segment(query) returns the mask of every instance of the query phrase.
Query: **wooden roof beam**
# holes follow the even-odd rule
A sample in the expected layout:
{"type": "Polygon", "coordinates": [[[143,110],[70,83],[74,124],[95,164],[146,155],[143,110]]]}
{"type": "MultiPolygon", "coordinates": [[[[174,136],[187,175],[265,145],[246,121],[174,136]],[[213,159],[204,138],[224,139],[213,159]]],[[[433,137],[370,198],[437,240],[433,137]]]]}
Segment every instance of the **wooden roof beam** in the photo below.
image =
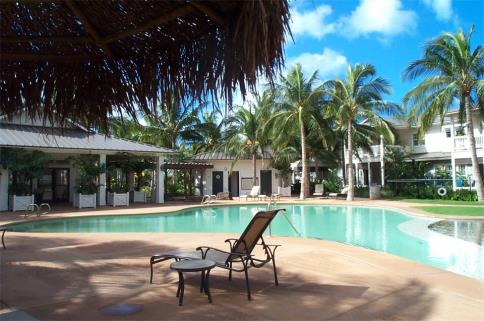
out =
{"type": "Polygon", "coordinates": [[[78,37],[74,36],[48,36],[44,37],[40,36],[15,36],[13,37],[0,37],[0,43],[46,43],[50,42],[63,43],[65,42],[70,43],[92,43],[95,41],[91,37],[81,36],[78,37]]]}
{"type": "Polygon", "coordinates": [[[143,32],[149,29],[166,23],[181,17],[185,16],[190,13],[194,9],[189,5],[175,9],[166,14],[146,22],[135,28],[123,31],[107,36],[100,41],[105,44],[116,41],[135,34],[143,32]]]}
{"type": "Polygon", "coordinates": [[[106,57],[99,55],[60,55],[38,54],[27,54],[21,53],[23,54],[11,53],[0,53],[0,61],[53,61],[64,62],[81,61],[98,60],[102,60],[106,57]]]}
{"type": "Polygon", "coordinates": [[[113,57],[113,53],[106,43],[102,41],[102,38],[94,26],[85,15],[82,11],[73,0],[64,0],[64,3],[82,23],[88,33],[101,47],[107,56],[111,58],[113,57]]]}

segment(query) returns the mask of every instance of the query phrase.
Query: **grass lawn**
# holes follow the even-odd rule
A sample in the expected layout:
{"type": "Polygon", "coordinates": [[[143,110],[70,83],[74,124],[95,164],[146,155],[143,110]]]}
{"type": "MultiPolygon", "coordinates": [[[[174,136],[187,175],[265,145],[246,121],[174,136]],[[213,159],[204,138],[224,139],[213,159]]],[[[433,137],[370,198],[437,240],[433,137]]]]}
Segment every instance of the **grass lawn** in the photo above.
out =
{"type": "Polygon", "coordinates": [[[419,209],[433,214],[447,215],[468,216],[484,216],[484,206],[448,206],[450,207],[444,206],[417,206],[413,208],[419,209]]]}
{"type": "Polygon", "coordinates": [[[484,203],[480,203],[475,201],[458,201],[448,200],[428,199],[399,199],[399,201],[413,203],[437,204],[448,205],[458,205],[469,206],[480,207],[484,207],[484,203]]]}

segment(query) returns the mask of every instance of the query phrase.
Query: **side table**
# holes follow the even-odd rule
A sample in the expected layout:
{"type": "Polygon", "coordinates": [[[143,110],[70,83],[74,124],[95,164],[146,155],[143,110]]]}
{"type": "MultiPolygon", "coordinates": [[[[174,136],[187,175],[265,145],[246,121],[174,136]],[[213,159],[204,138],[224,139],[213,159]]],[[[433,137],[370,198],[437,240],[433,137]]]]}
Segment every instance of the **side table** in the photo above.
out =
{"type": "Polygon", "coordinates": [[[200,259],[196,259],[194,260],[183,260],[175,262],[170,265],[170,269],[178,272],[179,277],[179,281],[178,286],[176,297],[179,297],[179,306],[183,305],[184,287],[184,281],[183,272],[201,272],[201,281],[200,292],[205,292],[208,297],[209,303],[213,303],[209,289],[209,278],[210,270],[215,267],[215,262],[210,260],[200,259]]]}

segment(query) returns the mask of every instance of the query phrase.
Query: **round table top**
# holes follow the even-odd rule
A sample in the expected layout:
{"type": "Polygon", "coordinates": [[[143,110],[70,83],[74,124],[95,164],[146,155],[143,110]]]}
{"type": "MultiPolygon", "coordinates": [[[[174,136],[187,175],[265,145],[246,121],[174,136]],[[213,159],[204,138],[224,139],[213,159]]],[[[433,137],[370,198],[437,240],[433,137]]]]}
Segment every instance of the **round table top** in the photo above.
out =
{"type": "Polygon", "coordinates": [[[200,259],[196,259],[192,260],[182,260],[171,264],[170,267],[173,271],[174,270],[181,272],[194,272],[206,270],[211,269],[215,266],[215,262],[210,260],[200,259]]]}

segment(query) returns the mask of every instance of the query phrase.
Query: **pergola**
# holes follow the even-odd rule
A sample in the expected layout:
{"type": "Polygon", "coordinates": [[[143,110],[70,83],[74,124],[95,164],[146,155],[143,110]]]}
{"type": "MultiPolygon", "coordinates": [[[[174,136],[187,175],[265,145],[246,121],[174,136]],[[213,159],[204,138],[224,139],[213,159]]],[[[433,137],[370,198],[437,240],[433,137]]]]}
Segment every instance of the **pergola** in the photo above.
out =
{"type": "Polygon", "coordinates": [[[169,100],[188,96],[200,99],[210,95],[216,102],[219,97],[231,102],[233,88],[239,88],[244,96],[248,87],[255,87],[257,76],[261,74],[270,79],[283,64],[283,46],[289,23],[289,10],[287,0],[204,1],[170,0],[133,1],[129,0],[1,0],[0,5],[0,113],[12,116],[20,110],[26,110],[31,117],[38,116],[64,125],[68,119],[87,126],[106,127],[108,117],[114,113],[134,115],[139,110],[150,114],[169,100]]]}
{"type": "Polygon", "coordinates": [[[200,171],[200,180],[198,183],[198,187],[200,192],[200,196],[203,196],[203,170],[209,168],[214,168],[213,164],[207,163],[188,162],[172,163],[166,163],[166,162],[162,164],[161,168],[165,170],[165,178],[167,177],[166,170],[170,169],[175,170],[180,170],[184,171],[189,174],[190,182],[187,182],[187,175],[184,176],[185,186],[189,185],[188,186],[188,194],[193,195],[191,180],[193,176],[193,171],[200,171]]]}

